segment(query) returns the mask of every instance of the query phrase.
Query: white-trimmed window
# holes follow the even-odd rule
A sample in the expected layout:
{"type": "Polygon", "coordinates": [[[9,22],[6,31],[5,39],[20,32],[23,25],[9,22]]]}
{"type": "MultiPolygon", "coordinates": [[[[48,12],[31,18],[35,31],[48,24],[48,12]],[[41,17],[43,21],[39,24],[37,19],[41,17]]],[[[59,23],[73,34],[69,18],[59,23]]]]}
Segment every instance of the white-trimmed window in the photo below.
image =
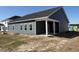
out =
{"type": "Polygon", "coordinates": [[[9,29],[10,25],[9,27],[8,25],[8,31],[9,29]]]}
{"type": "Polygon", "coordinates": [[[13,25],[13,29],[14,31],[14,27],[13,25]]]}
{"type": "Polygon", "coordinates": [[[25,25],[25,30],[27,30],[27,25],[25,25]]]}
{"type": "Polygon", "coordinates": [[[32,30],[32,24],[30,24],[29,28],[30,26],[30,30],[32,30]]]}
{"type": "Polygon", "coordinates": [[[20,27],[20,30],[22,30],[22,24],[20,27]]]}

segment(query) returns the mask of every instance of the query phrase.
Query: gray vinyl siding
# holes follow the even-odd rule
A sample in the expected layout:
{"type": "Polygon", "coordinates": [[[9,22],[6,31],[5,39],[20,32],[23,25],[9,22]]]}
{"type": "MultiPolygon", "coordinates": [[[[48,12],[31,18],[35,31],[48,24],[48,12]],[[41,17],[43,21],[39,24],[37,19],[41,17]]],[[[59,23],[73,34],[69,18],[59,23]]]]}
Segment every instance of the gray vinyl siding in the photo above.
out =
{"type": "Polygon", "coordinates": [[[68,23],[67,22],[63,20],[63,22],[60,22],[59,28],[60,26],[60,32],[65,32],[69,31],[68,28],[68,23]]]}
{"type": "Polygon", "coordinates": [[[57,20],[59,20],[59,31],[60,33],[68,31],[68,24],[67,17],[63,9],[61,7],[61,9],[54,13],[53,15],[49,16],[49,18],[57,20]]]}
{"type": "Polygon", "coordinates": [[[9,24],[9,29],[8,30],[9,32],[18,33],[27,34],[32,35],[36,35],[36,22],[30,22],[26,23],[19,23],[13,24],[9,24]],[[30,30],[30,24],[32,24],[32,30],[30,30]],[[25,30],[25,25],[27,25],[27,30],[25,30]],[[14,29],[13,31],[13,27],[14,25],[14,29]],[[22,29],[21,31],[21,27],[22,25],[22,29]]]}

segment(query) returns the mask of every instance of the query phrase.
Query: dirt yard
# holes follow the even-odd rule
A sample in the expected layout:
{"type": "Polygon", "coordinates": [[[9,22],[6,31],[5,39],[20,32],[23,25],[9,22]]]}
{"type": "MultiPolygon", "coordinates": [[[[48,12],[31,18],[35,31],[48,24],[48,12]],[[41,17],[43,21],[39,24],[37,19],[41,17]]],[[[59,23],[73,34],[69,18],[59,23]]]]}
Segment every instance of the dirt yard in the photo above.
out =
{"type": "Polygon", "coordinates": [[[42,36],[34,36],[19,34],[1,34],[0,32],[0,52],[74,52],[79,51],[79,33],[77,32],[66,32],[68,33],[64,33],[53,36],[48,37],[42,36]]]}

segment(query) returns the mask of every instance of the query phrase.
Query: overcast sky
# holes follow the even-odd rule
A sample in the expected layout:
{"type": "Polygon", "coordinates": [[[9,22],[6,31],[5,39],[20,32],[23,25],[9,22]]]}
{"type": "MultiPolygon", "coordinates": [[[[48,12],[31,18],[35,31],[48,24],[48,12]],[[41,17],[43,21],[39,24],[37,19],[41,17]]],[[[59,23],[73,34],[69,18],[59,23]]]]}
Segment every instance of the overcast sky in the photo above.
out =
{"type": "MultiPolygon", "coordinates": [[[[54,6],[0,6],[0,20],[3,20],[12,16],[13,16],[17,15],[22,16],[32,13],[37,12],[43,10],[49,9],[50,8],[54,8],[54,6]]],[[[65,6],[64,9],[67,15],[70,22],[71,23],[79,23],[79,6],[74,6],[70,7],[72,6],[68,7],[70,6],[65,6]]]]}

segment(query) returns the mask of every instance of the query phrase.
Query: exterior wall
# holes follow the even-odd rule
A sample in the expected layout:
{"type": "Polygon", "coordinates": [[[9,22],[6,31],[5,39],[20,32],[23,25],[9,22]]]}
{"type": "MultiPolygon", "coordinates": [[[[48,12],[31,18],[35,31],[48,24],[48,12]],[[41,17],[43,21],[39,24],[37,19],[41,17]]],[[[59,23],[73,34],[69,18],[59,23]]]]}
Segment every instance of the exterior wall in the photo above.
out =
{"type": "Polygon", "coordinates": [[[60,22],[60,27],[59,25],[60,29],[60,34],[61,32],[65,32],[69,31],[68,27],[68,23],[67,22],[63,20],[64,21],[60,22]]]}
{"type": "Polygon", "coordinates": [[[34,35],[32,34],[36,35],[36,22],[28,22],[26,23],[19,23],[13,24],[9,24],[9,28],[8,30],[9,32],[20,33],[25,34],[34,35]],[[30,24],[32,24],[32,30],[30,30],[30,24]],[[25,25],[27,25],[27,30],[25,30],[25,25]],[[13,27],[14,25],[14,29],[13,31],[13,27]],[[21,31],[21,27],[22,25],[22,29],[21,31]]]}
{"type": "Polygon", "coordinates": [[[5,26],[1,26],[1,31],[4,31],[3,27],[4,29],[5,27],[5,31],[8,31],[8,21],[6,19],[5,21],[1,21],[0,23],[4,25],[5,26]]]}
{"type": "Polygon", "coordinates": [[[8,31],[8,21],[4,21],[3,23],[5,26],[5,30],[8,31]]]}
{"type": "Polygon", "coordinates": [[[36,24],[36,22],[41,21],[45,21],[46,20],[48,16],[44,17],[36,18],[30,19],[26,19],[29,20],[25,22],[25,20],[16,21],[17,22],[23,22],[24,21],[24,23],[20,23],[12,24],[8,24],[9,30],[8,28],[8,32],[21,33],[25,34],[29,34],[30,36],[30,34],[35,35],[37,34],[37,31],[41,31],[42,30],[37,30],[37,28],[40,29],[38,28],[43,29],[41,28],[40,27],[40,23],[37,27],[36,24]],[[31,30],[30,31],[29,26],[31,23],[32,25],[33,30],[31,30]],[[24,30],[25,23],[27,26],[27,30],[24,30]],[[20,30],[20,26],[22,25],[23,26],[23,30],[20,30]],[[28,22],[30,21],[32,21],[30,20],[36,20],[32,22],[28,22]],[[15,29],[13,31],[13,27],[14,25],[15,29]]]}
{"type": "Polygon", "coordinates": [[[3,31],[3,27],[5,26],[1,26],[0,24],[0,31],[3,31]]]}
{"type": "Polygon", "coordinates": [[[68,23],[66,15],[63,9],[61,7],[61,9],[54,13],[53,15],[49,16],[49,18],[57,20],[59,20],[59,31],[60,33],[68,31],[68,23]]]}
{"type": "Polygon", "coordinates": [[[2,29],[0,31],[4,31],[3,27],[4,29],[4,26],[1,26],[0,28],[2,29]]]}

